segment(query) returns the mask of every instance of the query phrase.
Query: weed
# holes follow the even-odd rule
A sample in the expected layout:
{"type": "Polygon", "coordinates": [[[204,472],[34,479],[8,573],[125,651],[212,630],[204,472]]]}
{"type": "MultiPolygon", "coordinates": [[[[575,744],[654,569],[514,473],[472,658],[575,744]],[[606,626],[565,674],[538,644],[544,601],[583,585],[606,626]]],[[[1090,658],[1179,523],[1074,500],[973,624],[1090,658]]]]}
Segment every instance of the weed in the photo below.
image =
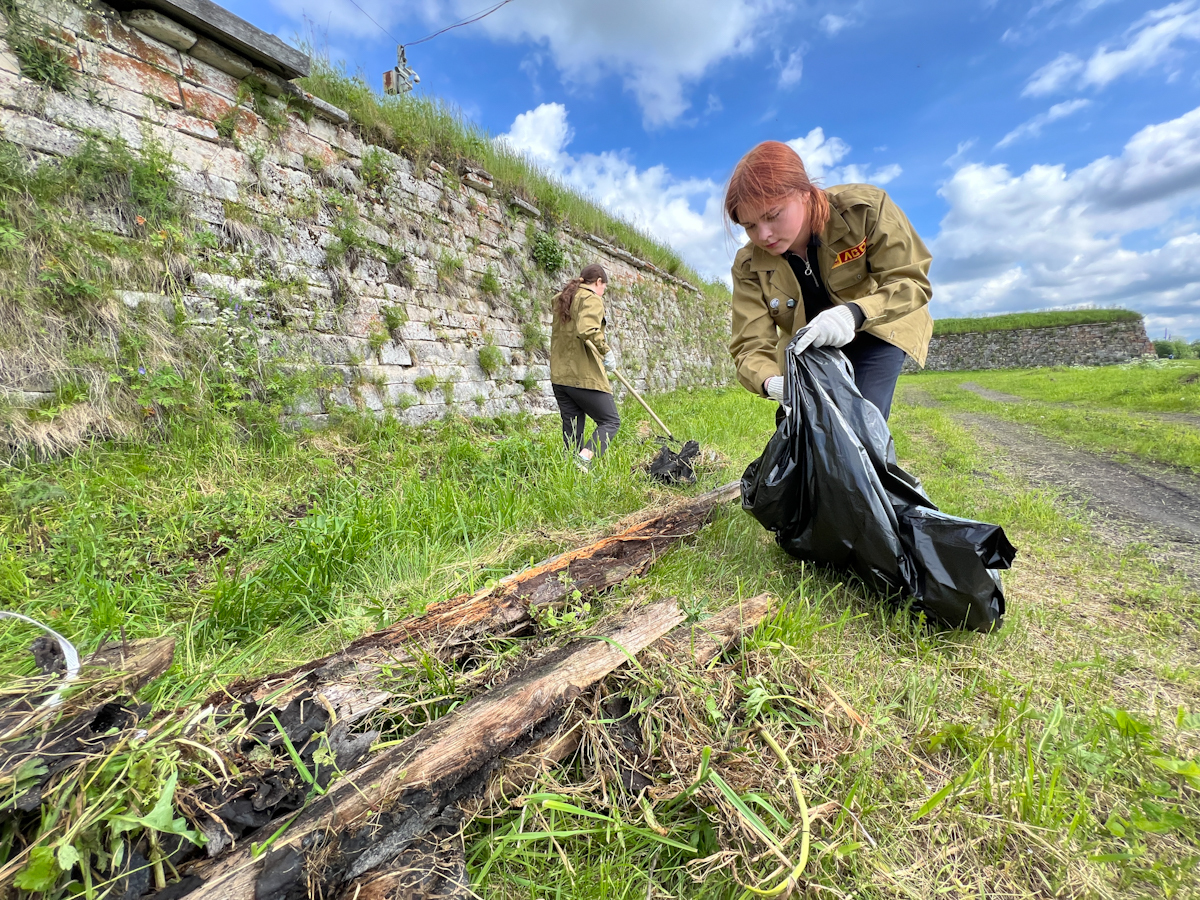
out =
{"type": "Polygon", "coordinates": [[[546,333],[537,321],[526,321],[522,326],[522,348],[528,353],[544,350],[546,346],[546,333]]]}
{"type": "Polygon", "coordinates": [[[441,386],[444,402],[448,405],[452,405],[455,397],[455,383],[448,379],[441,382],[441,386]]]}
{"type": "Polygon", "coordinates": [[[326,170],[326,164],[324,159],[319,156],[306,153],[302,155],[302,161],[305,168],[309,173],[315,176],[319,176],[326,170]]]}
{"type": "Polygon", "coordinates": [[[486,295],[493,296],[499,296],[500,292],[500,284],[491,266],[489,265],[481,279],[480,284],[480,291],[486,295]]]}
{"type": "Polygon", "coordinates": [[[501,371],[506,365],[505,359],[501,349],[494,344],[490,334],[478,352],[478,362],[481,369],[491,378],[501,371]]]}
{"type": "Polygon", "coordinates": [[[413,387],[417,390],[423,393],[431,393],[437,386],[438,382],[437,377],[431,374],[427,374],[414,379],[413,383],[413,387]]]}
{"type": "Polygon", "coordinates": [[[408,315],[406,307],[398,305],[390,305],[383,308],[381,312],[387,330],[394,335],[408,320],[408,315]]]}
{"type": "Polygon", "coordinates": [[[392,173],[390,164],[384,152],[376,148],[372,147],[363,154],[361,164],[360,177],[365,186],[373,190],[381,192],[387,185],[392,173]]]}
{"type": "Polygon", "coordinates": [[[438,279],[450,283],[455,281],[461,272],[463,267],[463,260],[448,250],[444,250],[440,253],[436,268],[438,279]]]}
{"type": "Polygon", "coordinates": [[[535,231],[530,252],[532,257],[537,264],[547,275],[554,276],[562,269],[565,263],[565,257],[561,246],[550,233],[542,231],[535,231]]]}
{"type": "Polygon", "coordinates": [[[486,396],[480,393],[476,393],[472,399],[478,408],[482,410],[486,404],[487,400],[486,396]]]}
{"type": "Polygon", "coordinates": [[[389,278],[393,283],[401,287],[413,287],[415,283],[415,274],[407,254],[386,244],[382,249],[383,255],[388,268],[389,278]]]}
{"type": "Polygon", "coordinates": [[[396,401],[396,405],[402,411],[408,409],[415,405],[419,402],[417,397],[410,393],[406,392],[398,394],[396,401]]]}
{"type": "Polygon", "coordinates": [[[4,13],[9,22],[4,36],[17,59],[22,75],[48,86],[60,92],[70,94],[77,84],[78,74],[70,64],[68,53],[56,43],[47,26],[37,30],[27,20],[23,9],[14,2],[5,4],[4,13]]]}
{"type": "Polygon", "coordinates": [[[526,393],[532,393],[538,390],[539,386],[539,381],[532,372],[527,372],[519,382],[526,393]]]}
{"type": "Polygon", "coordinates": [[[389,330],[380,323],[376,323],[368,335],[368,343],[372,354],[378,354],[383,347],[392,339],[389,330]]]}

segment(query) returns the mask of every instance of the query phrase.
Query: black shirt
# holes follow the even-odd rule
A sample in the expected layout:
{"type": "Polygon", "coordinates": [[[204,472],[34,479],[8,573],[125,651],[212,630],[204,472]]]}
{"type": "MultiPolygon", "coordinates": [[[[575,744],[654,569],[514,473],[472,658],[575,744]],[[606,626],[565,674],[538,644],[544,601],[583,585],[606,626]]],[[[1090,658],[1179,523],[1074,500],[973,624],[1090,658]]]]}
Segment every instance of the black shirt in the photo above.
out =
{"type": "MultiPolygon", "coordinates": [[[[807,250],[807,261],[797,254],[787,251],[783,254],[793,271],[801,288],[806,322],[811,323],[816,315],[834,305],[821,279],[817,262],[817,249],[821,243],[819,237],[815,235],[810,238],[807,250]]],[[[857,304],[847,304],[854,315],[856,329],[861,328],[865,315],[857,304]]]]}

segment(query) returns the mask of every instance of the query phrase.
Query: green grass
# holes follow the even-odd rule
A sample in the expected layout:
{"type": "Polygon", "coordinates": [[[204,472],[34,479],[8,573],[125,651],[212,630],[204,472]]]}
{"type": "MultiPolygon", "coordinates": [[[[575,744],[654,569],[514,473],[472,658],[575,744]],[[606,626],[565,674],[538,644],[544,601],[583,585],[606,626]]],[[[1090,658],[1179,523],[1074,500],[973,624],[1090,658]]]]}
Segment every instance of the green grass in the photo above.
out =
{"type": "Polygon", "coordinates": [[[1055,327],[1122,321],[1133,321],[1141,319],[1141,314],[1129,310],[1102,308],[1097,309],[1062,310],[1058,311],[1040,311],[969,318],[946,318],[934,320],[934,335],[1055,327]]]}
{"type": "MultiPolygon", "coordinates": [[[[468,161],[489,171],[498,189],[508,196],[518,196],[536,205],[551,222],[567,221],[582,232],[593,233],[672,274],[685,278],[708,294],[728,301],[728,290],[722,283],[705,281],[670,248],[654,240],[634,226],[608,213],[596,202],[566,187],[561,181],[523,155],[493,141],[493,137],[440,99],[409,95],[392,97],[378,95],[361,77],[353,77],[327,61],[315,57],[312,74],[300,82],[305,89],[347,112],[365,139],[414,160],[420,169],[434,159],[455,173],[460,162],[468,161]]],[[[561,251],[543,245],[538,262],[552,275],[561,264],[561,251]]]]}
{"type": "MultiPolygon", "coordinates": [[[[643,575],[596,599],[574,624],[567,609],[545,624],[563,635],[632,604],[672,595],[695,617],[766,590],[783,600],[780,610],[730,660],[705,673],[649,659],[609,681],[607,692],[630,699],[652,752],[652,815],[601,765],[603,725],[594,725],[589,752],[526,793],[524,802],[484,811],[464,835],[475,890],[488,897],[741,897],[737,883],[778,883],[761,831],[769,831],[794,861],[800,808],[785,769],[756,732],[762,727],[784,747],[808,806],[820,811],[803,880],[843,896],[1190,896],[1200,885],[1195,869],[1200,775],[1193,761],[1200,734],[1196,593],[1155,567],[1144,547],[1114,550],[1093,538],[1088,521],[1049,490],[1034,490],[995,467],[949,410],[898,405],[893,418],[899,456],[947,511],[1004,523],[1021,554],[1006,580],[1011,611],[1003,631],[994,636],[930,632],[837,576],[791,560],[735,505],[721,511],[696,540],[668,552],[643,575]]],[[[318,435],[241,429],[233,421],[169,430],[158,443],[95,443],[64,459],[9,468],[0,486],[0,603],[52,623],[87,652],[106,631],[124,626],[129,637],[173,633],[179,640],[176,666],[144,695],[161,707],[196,700],[217,684],[302,662],[455,592],[473,590],[551,552],[580,544],[636,509],[674,497],[633,469],[655,449],[637,440],[647,416],[625,401],[623,427],[607,457],[586,476],[563,453],[557,419],[453,420],[418,429],[351,415],[318,435]]],[[[736,478],[772,432],[773,405],[731,389],[655,396],[650,401],[676,433],[720,455],[703,466],[696,492],[736,478]]],[[[182,787],[205,777],[165,725],[142,747],[130,776],[105,776],[147,810],[175,771],[182,787]]],[[[427,715],[438,716],[478,685],[477,674],[435,667],[414,681],[414,695],[451,697],[427,715]]],[[[27,674],[28,628],[2,626],[0,673],[27,674]]],[[[58,806],[72,822],[81,814],[66,798],[58,806]]],[[[12,847],[0,839],[0,867],[12,847]]]]}
{"type": "Polygon", "coordinates": [[[1200,414],[1200,361],[1153,361],[1122,366],[936,373],[906,376],[902,381],[954,409],[991,415],[1029,425],[1072,446],[1139,457],[1200,472],[1200,431],[1195,425],[1158,416],[1153,413],[1200,414]],[[988,400],[959,386],[966,381],[1027,400],[1023,404],[988,400]]]}

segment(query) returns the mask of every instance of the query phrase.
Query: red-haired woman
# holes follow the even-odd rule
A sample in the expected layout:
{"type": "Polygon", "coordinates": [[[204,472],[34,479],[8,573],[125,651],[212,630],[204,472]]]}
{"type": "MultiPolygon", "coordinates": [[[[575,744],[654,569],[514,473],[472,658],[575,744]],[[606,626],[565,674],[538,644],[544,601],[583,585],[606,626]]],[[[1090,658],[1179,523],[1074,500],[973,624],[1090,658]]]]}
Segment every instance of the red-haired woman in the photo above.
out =
{"type": "Polygon", "coordinates": [[[594,458],[602,456],[621,423],[606,373],[615,370],[615,356],[605,338],[605,314],[602,300],[608,280],[605,270],[598,264],[591,264],[581,271],[580,276],[569,281],[555,298],[551,342],[550,372],[552,387],[562,419],[564,441],[580,469],[588,470],[594,458]],[[583,440],[587,416],[596,421],[596,427],[586,445],[583,440]]]}
{"type": "Polygon", "coordinates": [[[738,162],[727,187],[724,209],[729,220],[742,226],[751,242],[738,251],[733,264],[732,338],[730,348],[741,384],[756,394],[782,400],[785,349],[796,332],[807,325],[810,329],[795,348],[798,353],[810,346],[841,347],[854,367],[856,387],[887,416],[906,354],[923,366],[933,328],[927,305],[932,294],[928,274],[931,255],[903,213],[880,188],[859,183],[822,189],[812,183],[798,154],[786,144],[770,141],[757,145],[738,162]]]}

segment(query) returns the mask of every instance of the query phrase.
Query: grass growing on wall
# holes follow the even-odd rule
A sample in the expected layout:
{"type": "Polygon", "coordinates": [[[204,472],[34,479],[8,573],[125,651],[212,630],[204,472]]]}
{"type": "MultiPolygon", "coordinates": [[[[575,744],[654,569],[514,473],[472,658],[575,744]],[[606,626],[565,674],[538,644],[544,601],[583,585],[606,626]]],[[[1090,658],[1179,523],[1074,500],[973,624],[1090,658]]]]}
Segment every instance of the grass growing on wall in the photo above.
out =
{"type": "Polygon", "coordinates": [[[1135,321],[1141,319],[1141,314],[1127,309],[1088,309],[1026,312],[982,317],[936,319],[934,325],[934,334],[939,335],[1056,327],[1124,321],[1135,321]]]}
{"type": "Polygon", "coordinates": [[[493,141],[491,136],[478,126],[464,119],[460,112],[436,97],[380,96],[362,78],[349,76],[344,70],[316,56],[310,76],[299,81],[306,90],[347,112],[367,139],[423,164],[433,159],[452,168],[464,160],[486,168],[499,189],[509,196],[517,196],[538,206],[551,220],[569,222],[575,229],[597,235],[672,274],[677,275],[713,294],[729,296],[724,284],[706,282],[673,251],[602,208],[599,204],[566,187],[563,183],[522,154],[493,141]]]}

